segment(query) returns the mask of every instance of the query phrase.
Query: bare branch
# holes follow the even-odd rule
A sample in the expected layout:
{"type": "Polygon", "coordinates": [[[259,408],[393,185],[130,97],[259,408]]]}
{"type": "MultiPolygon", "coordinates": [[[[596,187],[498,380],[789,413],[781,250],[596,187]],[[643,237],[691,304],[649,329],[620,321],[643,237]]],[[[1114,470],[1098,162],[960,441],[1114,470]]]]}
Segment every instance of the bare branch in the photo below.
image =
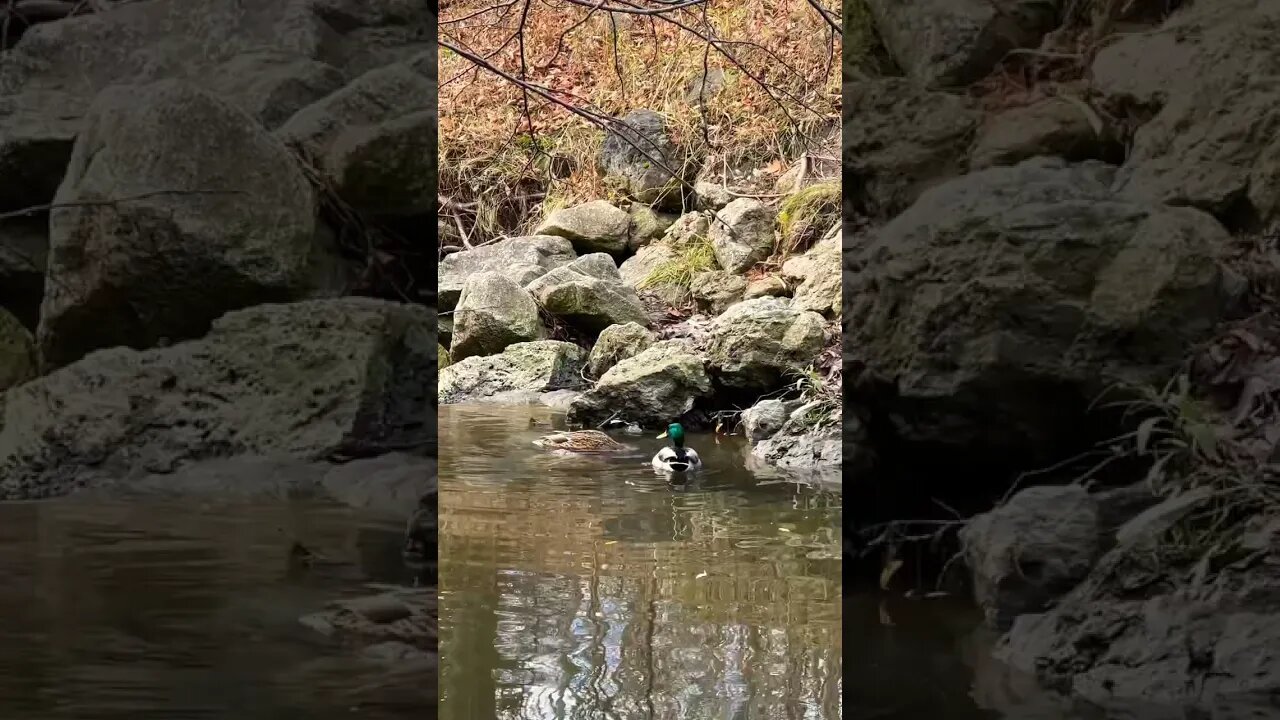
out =
{"type": "Polygon", "coordinates": [[[28,217],[39,213],[62,209],[81,207],[112,207],[122,204],[162,196],[211,195],[227,195],[246,194],[241,190],[158,190],[120,198],[89,201],[56,202],[31,206],[12,211],[0,213],[0,221],[11,219],[28,217]]]}

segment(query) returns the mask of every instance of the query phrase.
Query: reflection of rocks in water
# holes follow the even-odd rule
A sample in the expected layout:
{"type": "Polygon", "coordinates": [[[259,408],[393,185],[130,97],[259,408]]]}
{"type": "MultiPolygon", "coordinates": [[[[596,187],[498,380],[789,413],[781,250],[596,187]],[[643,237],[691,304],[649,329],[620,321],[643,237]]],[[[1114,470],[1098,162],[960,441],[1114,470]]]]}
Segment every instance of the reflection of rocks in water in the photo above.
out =
{"type": "Polygon", "coordinates": [[[396,518],[408,518],[424,495],[435,491],[437,471],[435,458],[395,452],[375,457],[358,459],[343,463],[316,462],[280,455],[249,455],[207,460],[185,466],[173,472],[138,475],[100,485],[84,492],[106,497],[151,498],[200,496],[226,502],[254,500],[296,500],[329,499],[350,507],[396,518]]]}
{"type": "Polygon", "coordinates": [[[435,492],[437,473],[437,462],[435,458],[399,453],[391,453],[377,457],[352,461],[342,465],[330,467],[323,475],[322,484],[329,496],[350,507],[370,510],[393,517],[408,517],[418,506],[419,500],[426,494],[435,492]]]}
{"type": "Polygon", "coordinates": [[[603,537],[612,540],[622,540],[638,543],[669,542],[689,537],[693,531],[687,514],[673,514],[666,515],[649,514],[637,516],[622,516],[605,519],[602,524],[603,537]]]}
{"type": "Polygon", "coordinates": [[[416,584],[434,586],[438,584],[438,494],[434,488],[419,500],[418,509],[409,520],[401,546],[401,560],[415,575],[416,584]]]}
{"type": "Polygon", "coordinates": [[[853,592],[844,599],[845,628],[851,627],[858,641],[845,651],[846,702],[860,709],[861,716],[899,720],[919,718],[945,718],[949,720],[989,720],[990,714],[975,709],[969,697],[971,676],[955,646],[955,639],[978,620],[954,602],[909,599],[853,592]]]}
{"type": "Polygon", "coordinates": [[[438,694],[438,655],[403,643],[390,641],[369,646],[354,658],[321,658],[295,666],[276,678],[277,684],[309,706],[319,708],[347,707],[356,717],[410,717],[433,718],[438,694]],[[381,712],[396,714],[383,716],[381,712]]]}
{"type": "Polygon", "coordinates": [[[998,639],[996,633],[986,628],[979,628],[959,642],[958,653],[973,674],[972,700],[979,708],[997,712],[1004,716],[1021,720],[1057,720],[1068,717],[1089,717],[1078,713],[1079,708],[1073,709],[1073,703],[1065,697],[1045,690],[1034,677],[1018,671],[994,659],[991,651],[998,639]]]}

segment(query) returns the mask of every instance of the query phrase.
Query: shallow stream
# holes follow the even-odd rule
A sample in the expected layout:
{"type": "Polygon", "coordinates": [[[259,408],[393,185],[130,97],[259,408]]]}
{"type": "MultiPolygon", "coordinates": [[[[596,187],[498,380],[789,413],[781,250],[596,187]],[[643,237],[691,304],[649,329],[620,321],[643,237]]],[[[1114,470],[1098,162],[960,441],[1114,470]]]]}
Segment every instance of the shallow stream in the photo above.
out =
{"type": "Polygon", "coordinates": [[[634,451],[606,458],[562,457],[537,449],[531,442],[560,423],[544,409],[532,407],[444,406],[440,415],[440,601],[442,666],[440,716],[449,720],[530,720],[688,718],[835,720],[841,717],[842,678],[840,526],[842,497],[838,485],[820,488],[788,481],[763,467],[747,467],[747,448],[741,439],[692,434],[687,440],[707,466],[695,482],[672,488],[647,465],[663,441],[646,435],[616,435],[634,451]]]}
{"type": "Polygon", "coordinates": [[[0,717],[27,720],[257,719],[430,718],[436,692],[433,674],[361,657],[358,651],[336,645],[298,623],[300,618],[341,597],[370,594],[370,585],[407,583],[399,552],[403,526],[323,503],[115,502],[72,499],[45,502],[0,504],[0,717]],[[304,565],[290,559],[295,541],[323,560],[304,565]]]}

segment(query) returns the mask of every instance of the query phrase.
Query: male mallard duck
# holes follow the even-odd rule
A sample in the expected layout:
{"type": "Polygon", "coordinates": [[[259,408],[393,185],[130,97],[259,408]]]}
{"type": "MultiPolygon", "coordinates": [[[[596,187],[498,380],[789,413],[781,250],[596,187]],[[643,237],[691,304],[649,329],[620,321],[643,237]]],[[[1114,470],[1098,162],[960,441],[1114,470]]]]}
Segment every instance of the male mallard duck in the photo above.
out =
{"type": "Polygon", "coordinates": [[[619,443],[605,433],[597,430],[579,430],[554,433],[535,440],[533,444],[544,449],[560,452],[586,453],[615,452],[625,450],[626,446],[619,443]]]}
{"type": "Polygon", "coordinates": [[[702,467],[702,463],[696,451],[684,446],[684,431],[682,425],[678,423],[671,423],[668,428],[659,438],[669,437],[671,441],[671,446],[664,447],[652,458],[652,465],[655,470],[665,472],[684,472],[698,469],[702,467]]]}

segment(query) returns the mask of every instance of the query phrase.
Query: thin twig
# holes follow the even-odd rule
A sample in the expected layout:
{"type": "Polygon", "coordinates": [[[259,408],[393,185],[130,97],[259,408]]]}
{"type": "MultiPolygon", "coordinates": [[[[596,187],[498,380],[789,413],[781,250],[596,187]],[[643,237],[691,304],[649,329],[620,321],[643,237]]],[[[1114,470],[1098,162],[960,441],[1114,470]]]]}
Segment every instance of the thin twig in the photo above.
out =
{"type": "Polygon", "coordinates": [[[27,207],[17,210],[0,213],[0,220],[29,217],[38,213],[49,212],[54,210],[81,207],[93,207],[114,206],[125,203],[138,201],[160,196],[213,195],[225,195],[246,194],[241,190],[157,190],[130,196],[105,200],[58,202],[42,204],[27,207]]]}

